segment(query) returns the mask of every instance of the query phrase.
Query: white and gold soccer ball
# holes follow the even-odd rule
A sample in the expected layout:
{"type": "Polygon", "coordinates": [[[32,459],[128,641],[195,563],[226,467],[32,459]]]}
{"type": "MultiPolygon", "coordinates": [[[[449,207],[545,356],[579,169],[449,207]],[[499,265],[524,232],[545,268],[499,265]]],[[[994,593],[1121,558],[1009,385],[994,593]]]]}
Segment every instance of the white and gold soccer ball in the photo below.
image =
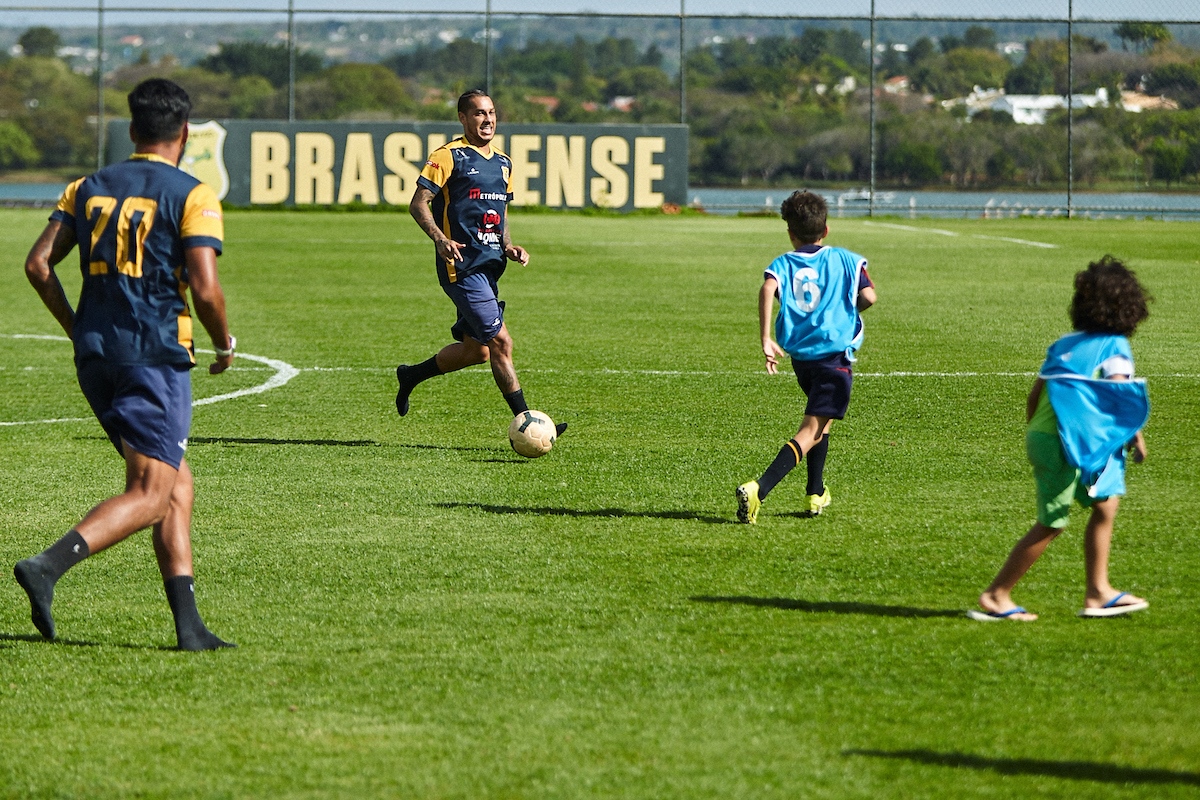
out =
{"type": "Polygon", "coordinates": [[[530,410],[516,415],[510,424],[508,431],[511,446],[519,455],[529,458],[536,458],[546,454],[550,451],[556,439],[556,426],[549,416],[540,411],[530,410]]]}

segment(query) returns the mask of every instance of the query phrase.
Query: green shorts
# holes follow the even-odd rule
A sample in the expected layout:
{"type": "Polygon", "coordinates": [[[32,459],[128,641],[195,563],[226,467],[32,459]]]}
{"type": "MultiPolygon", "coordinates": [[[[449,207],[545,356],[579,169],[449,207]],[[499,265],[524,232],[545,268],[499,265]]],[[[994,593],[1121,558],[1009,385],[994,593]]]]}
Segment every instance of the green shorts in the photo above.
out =
{"type": "Polygon", "coordinates": [[[1073,499],[1086,509],[1096,502],[1106,499],[1091,497],[1080,480],[1080,471],[1066,462],[1058,435],[1029,430],[1026,434],[1027,457],[1032,465],[1037,489],[1037,522],[1052,528],[1065,528],[1073,499]]]}

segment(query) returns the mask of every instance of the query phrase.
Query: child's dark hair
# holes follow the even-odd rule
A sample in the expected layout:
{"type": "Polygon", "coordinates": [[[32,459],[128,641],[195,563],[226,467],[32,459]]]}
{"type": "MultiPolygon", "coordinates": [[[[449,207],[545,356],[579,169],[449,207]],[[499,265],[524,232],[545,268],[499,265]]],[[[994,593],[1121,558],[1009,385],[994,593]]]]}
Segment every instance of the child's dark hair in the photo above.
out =
{"type": "Polygon", "coordinates": [[[823,238],[826,230],[828,209],[824,197],[805,190],[793,192],[781,205],[781,215],[792,235],[802,243],[813,243],[823,238]]]}
{"type": "Polygon", "coordinates": [[[1149,316],[1148,303],[1152,299],[1138,281],[1135,274],[1120,261],[1109,254],[1098,261],[1090,263],[1087,269],[1076,273],[1074,281],[1075,291],[1069,311],[1074,329],[1093,333],[1112,333],[1131,336],[1139,324],[1149,316]]]}
{"type": "Polygon", "coordinates": [[[127,98],[132,120],[133,131],[138,144],[153,144],[170,141],[178,137],[190,114],[192,105],[186,91],[172,81],[153,77],[138,84],[127,98]]]}

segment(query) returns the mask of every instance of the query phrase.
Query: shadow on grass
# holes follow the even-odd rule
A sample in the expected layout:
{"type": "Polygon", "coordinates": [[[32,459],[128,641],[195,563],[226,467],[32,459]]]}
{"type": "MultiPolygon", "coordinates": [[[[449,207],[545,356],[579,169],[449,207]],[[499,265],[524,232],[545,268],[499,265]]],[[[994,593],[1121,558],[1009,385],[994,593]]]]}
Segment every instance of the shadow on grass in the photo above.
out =
{"type": "Polygon", "coordinates": [[[1130,767],[1083,761],[1051,761],[1035,759],[1022,759],[992,758],[961,753],[942,753],[926,750],[904,750],[894,751],[854,749],[843,751],[842,755],[905,760],[930,765],[991,771],[1003,775],[1026,775],[1119,784],[1179,784],[1200,786],[1200,773],[1130,767]]]}
{"type": "Polygon", "coordinates": [[[188,439],[189,445],[222,444],[275,445],[329,446],[348,447],[356,447],[379,446],[379,443],[372,440],[294,439],[261,438],[239,437],[192,437],[188,439]]]}
{"type": "Polygon", "coordinates": [[[54,646],[81,647],[114,647],[126,649],[160,651],[174,651],[178,648],[162,645],[142,645],[127,643],[106,643],[82,640],[75,640],[58,637],[53,640],[47,640],[39,634],[14,634],[0,633],[0,642],[19,642],[42,643],[54,646]]]}
{"type": "Polygon", "coordinates": [[[733,524],[731,520],[703,515],[688,511],[653,511],[641,512],[615,508],[587,510],[550,507],[520,507],[475,503],[459,503],[452,502],[432,504],[436,507],[448,509],[470,509],[496,514],[517,515],[526,514],[546,516],[619,518],[643,518],[698,521],[710,524],[733,524]]]}
{"type": "Polygon", "coordinates": [[[819,613],[870,615],[878,616],[927,618],[936,617],[963,617],[964,612],[960,609],[930,609],[914,607],[885,605],[856,602],[830,601],[808,601],[799,599],[754,597],[748,596],[694,596],[688,599],[697,602],[735,604],[819,613]]]}

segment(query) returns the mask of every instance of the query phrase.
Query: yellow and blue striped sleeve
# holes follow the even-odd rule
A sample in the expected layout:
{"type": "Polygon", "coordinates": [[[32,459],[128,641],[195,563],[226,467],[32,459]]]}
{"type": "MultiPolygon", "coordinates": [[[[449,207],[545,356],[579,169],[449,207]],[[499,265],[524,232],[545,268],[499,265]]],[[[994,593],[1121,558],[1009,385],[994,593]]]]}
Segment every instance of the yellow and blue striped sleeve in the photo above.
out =
{"type": "Polygon", "coordinates": [[[58,221],[73,225],[75,218],[75,208],[77,191],[84,178],[79,178],[66,187],[49,219],[53,221],[58,221]]]}
{"type": "Polygon", "coordinates": [[[418,183],[435,192],[440,191],[447,183],[453,170],[453,158],[448,148],[443,147],[434,151],[430,156],[421,172],[418,183]]]}
{"type": "Polygon", "coordinates": [[[223,217],[220,203],[213,189],[206,184],[200,183],[188,194],[180,227],[181,240],[184,247],[213,247],[219,255],[222,251],[223,235],[223,217]]]}

